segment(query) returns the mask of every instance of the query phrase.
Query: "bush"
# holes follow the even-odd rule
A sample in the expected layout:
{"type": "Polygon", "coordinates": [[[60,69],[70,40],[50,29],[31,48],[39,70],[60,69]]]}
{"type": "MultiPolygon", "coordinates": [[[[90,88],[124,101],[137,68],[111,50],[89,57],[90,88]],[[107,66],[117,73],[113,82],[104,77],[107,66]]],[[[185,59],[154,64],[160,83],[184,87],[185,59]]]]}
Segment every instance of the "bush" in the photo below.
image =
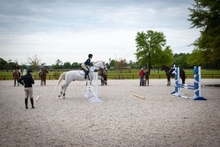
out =
{"type": "Polygon", "coordinates": [[[58,80],[60,75],[60,73],[58,72],[54,72],[53,75],[54,79],[58,80]]]}

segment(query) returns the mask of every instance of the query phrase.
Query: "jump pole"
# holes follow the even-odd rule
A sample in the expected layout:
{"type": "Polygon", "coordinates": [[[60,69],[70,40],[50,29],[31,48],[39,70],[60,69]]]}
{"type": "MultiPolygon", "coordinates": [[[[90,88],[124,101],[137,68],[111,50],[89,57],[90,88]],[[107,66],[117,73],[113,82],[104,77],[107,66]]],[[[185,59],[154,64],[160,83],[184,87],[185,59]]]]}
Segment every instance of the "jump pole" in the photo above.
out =
{"type": "Polygon", "coordinates": [[[136,94],[132,94],[136,97],[144,100],[146,98],[144,97],[136,94]]]}
{"type": "Polygon", "coordinates": [[[85,95],[85,96],[90,102],[91,103],[103,102],[102,100],[98,98],[98,72],[96,71],[94,71],[93,76],[94,83],[94,87],[89,84],[91,84],[90,81],[88,81],[87,86],[87,91],[85,95]]]}
{"type": "Polygon", "coordinates": [[[179,68],[178,66],[175,70],[175,88],[174,92],[170,93],[177,96],[180,97],[196,100],[207,100],[206,98],[202,97],[201,92],[201,68],[199,65],[198,67],[194,66],[194,85],[186,84],[180,84],[179,72],[179,68]],[[185,88],[190,90],[194,90],[194,96],[190,98],[191,97],[184,96],[179,90],[179,88],[185,88]]]}

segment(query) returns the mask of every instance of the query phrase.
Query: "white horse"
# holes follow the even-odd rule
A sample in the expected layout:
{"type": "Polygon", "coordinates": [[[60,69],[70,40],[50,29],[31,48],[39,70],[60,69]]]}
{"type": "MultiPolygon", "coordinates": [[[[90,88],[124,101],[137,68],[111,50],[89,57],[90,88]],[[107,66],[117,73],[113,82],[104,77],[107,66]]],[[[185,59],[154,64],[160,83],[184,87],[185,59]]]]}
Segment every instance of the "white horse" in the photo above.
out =
{"type": "MultiPolygon", "coordinates": [[[[61,97],[59,96],[63,95],[63,100],[65,97],[65,93],[67,88],[70,83],[70,82],[78,80],[76,81],[83,81],[87,80],[85,78],[85,72],[83,70],[79,70],[77,71],[72,71],[64,72],[60,75],[57,86],[59,86],[60,82],[64,79],[65,79],[65,82],[61,87],[60,95],[57,97],[61,97]]],[[[107,68],[105,64],[106,63],[102,61],[98,61],[94,63],[93,66],[90,67],[89,77],[91,81],[93,78],[93,76],[94,72],[95,72],[101,68],[102,69],[107,70],[107,68]]]]}

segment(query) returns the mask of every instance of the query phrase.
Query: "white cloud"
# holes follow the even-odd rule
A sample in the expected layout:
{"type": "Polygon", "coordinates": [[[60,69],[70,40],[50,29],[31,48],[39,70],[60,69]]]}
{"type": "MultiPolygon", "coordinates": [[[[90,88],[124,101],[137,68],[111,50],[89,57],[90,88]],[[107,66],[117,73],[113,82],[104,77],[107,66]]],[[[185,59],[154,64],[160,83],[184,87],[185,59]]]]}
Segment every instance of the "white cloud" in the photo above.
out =
{"type": "Polygon", "coordinates": [[[6,60],[13,59],[23,63],[27,62],[27,56],[32,56],[37,54],[41,56],[43,62],[50,64],[55,64],[56,60],[59,59],[64,62],[82,62],[86,59],[88,54],[92,53],[94,56],[93,60],[102,60],[107,61],[111,58],[124,58],[128,61],[131,60],[135,61],[135,56],[136,48],[135,39],[137,32],[150,30],[163,32],[167,40],[167,45],[170,45],[175,53],[186,52],[191,52],[193,48],[188,46],[199,36],[199,31],[194,29],[189,29],[191,24],[187,20],[189,12],[187,8],[191,6],[192,0],[177,2],[172,0],[166,1],[138,1],[128,0],[127,2],[111,1],[103,1],[99,0],[94,2],[82,1],[54,1],[50,3],[46,1],[31,1],[10,3],[7,1],[0,2],[0,48],[1,58],[6,60]]]}

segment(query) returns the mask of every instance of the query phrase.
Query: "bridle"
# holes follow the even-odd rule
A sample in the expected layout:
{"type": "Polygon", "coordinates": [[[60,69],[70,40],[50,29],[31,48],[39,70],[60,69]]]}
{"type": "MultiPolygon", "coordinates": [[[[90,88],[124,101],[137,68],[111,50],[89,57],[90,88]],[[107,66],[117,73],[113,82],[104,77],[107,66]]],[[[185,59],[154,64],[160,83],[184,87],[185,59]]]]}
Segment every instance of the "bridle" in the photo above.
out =
{"type": "Polygon", "coordinates": [[[95,65],[92,65],[97,68],[98,68],[99,71],[100,69],[105,71],[106,74],[107,72],[107,71],[105,63],[102,61],[102,64],[104,68],[99,67],[95,65]]]}

